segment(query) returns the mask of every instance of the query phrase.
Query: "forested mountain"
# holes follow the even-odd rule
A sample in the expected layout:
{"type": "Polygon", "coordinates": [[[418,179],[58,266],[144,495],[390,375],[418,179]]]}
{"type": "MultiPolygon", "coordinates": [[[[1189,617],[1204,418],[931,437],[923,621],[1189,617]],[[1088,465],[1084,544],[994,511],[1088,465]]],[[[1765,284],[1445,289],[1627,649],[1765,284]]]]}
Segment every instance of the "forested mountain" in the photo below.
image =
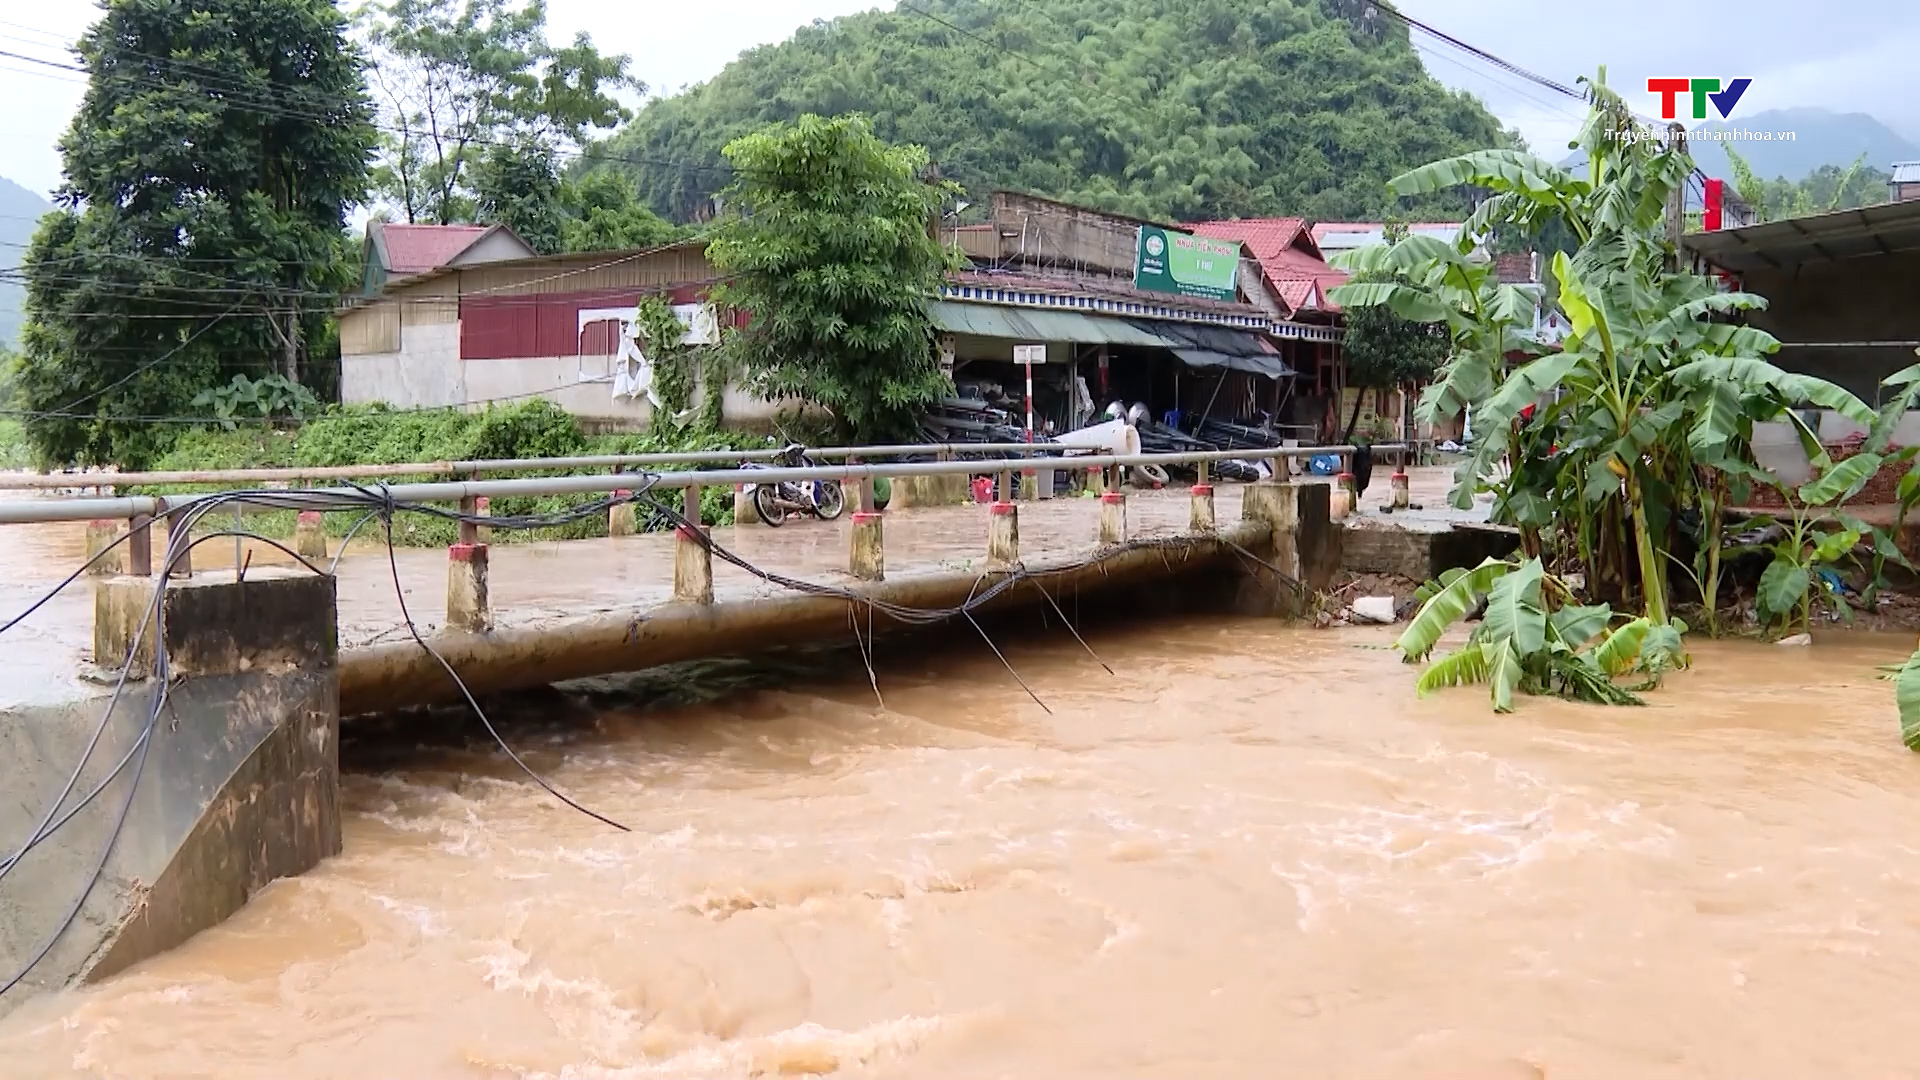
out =
{"type": "MultiPolygon", "coordinates": [[[[901,0],[897,11],[856,14],[802,28],[790,41],[747,51],[711,81],[649,104],[599,152],[627,160],[598,167],[628,170],[655,211],[682,221],[696,214],[727,178],[720,151],[727,142],[768,122],[805,114],[866,113],[883,139],[927,145],[942,175],[962,183],[976,199],[1002,185],[1138,216],[1180,219],[1283,214],[1323,219],[1373,219],[1390,209],[1384,182],[1402,170],[1457,152],[1503,144],[1509,138],[1477,100],[1444,87],[1426,74],[1401,25],[1364,0],[901,0]]],[[[1401,210],[1437,212],[1458,205],[1444,201],[1404,205],[1401,210]]]]}
{"type": "MultiPolygon", "coordinates": [[[[1714,121],[1695,126],[1695,132],[1736,129],[1766,133],[1794,132],[1793,140],[1758,141],[1745,138],[1729,144],[1745,159],[1755,176],[1799,181],[1823,166],[1837,166],[1843,170],[1864,154],[1864,167],[1887,173],[1893,163],[1920,158],[1920,149],[1872,116],[1862,113],[1840,113],[1821,108],[1795,108],[1766,111],[1742,117],[1736,122],[1714,121]]],[[[1720,142],[1702,137],[1693,149],[1696,164],[1709,175],[1730,180],[1735,179],[1734,169],[1720,142]]]]}
{"type": "Polygon", "coordinates": [[[11,347],[16,343],[21,322],[24,294],[11,273],[19,264],[39,217],[52,207],[45,198],[0,176],[0,351],[11,347]]]}

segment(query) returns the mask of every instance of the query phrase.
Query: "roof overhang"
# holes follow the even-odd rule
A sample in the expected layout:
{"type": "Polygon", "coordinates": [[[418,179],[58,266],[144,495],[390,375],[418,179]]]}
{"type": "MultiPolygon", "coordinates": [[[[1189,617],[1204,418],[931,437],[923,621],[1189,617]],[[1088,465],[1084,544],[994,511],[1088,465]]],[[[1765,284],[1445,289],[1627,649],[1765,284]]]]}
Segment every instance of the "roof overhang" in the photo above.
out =
{"type": "Polygon", "coordinates": [[[1920,250],[1920,199],[1807,216],[1731,229],[1689,234],[1681,241],[1686,251],[1723,270],[1738,272],[1789,270],[1802,265],[1920,250]]]}
{"type": "Polygon", "coordinates": [[[928,310],[935,327],[944,332],[1018,341],[1116,345],[1168,349],[1184,362],[1194,368],[1221,368],[1281,379],[1295,374],[1260,332],[1213,325],[1094,315],[1068,311],[1024,309],[1004,306],[947,301],[934,301],[928,310]]]}

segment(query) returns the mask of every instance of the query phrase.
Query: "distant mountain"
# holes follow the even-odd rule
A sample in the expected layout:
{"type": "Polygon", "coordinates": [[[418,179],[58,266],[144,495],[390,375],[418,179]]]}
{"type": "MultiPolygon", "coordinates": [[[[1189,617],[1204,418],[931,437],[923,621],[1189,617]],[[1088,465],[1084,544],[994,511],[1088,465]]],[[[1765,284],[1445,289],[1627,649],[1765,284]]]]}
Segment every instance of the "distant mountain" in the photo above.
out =
{"type": "Polygon", "coordinates": [[[1765,111],[1726,122],[1716,121],[1695,126],[1695,135],[1707,136],[1716,131],[1794,133],[1791,141],[1757,141],[1744,137],[1728,143],[1701,138],[1693,139],[1692,153],[1698,166],[1711,176],[1732,180],[1732,169],[1723,147],[1730,144],[1760,178],[1798,181],[1825,164],[1846,167],[1865,153],[1865,166],[1889,173],[1892,163],[1920,159],[1920,148],[1866,113],[1839,113],[1823,108],[1796,108],[1765,111]]]}
{"type": "MultiPolygon", "coordinates": [[[[39,217],[52,207],[48,200],[0,176],[0,271],[14,270],[18,266],[39,217]]],[[[0,347],[10,348],[16,344],[19,328],[23,320],[22,308],[24,292],[19,285],[0,278],[0,347]]]]}

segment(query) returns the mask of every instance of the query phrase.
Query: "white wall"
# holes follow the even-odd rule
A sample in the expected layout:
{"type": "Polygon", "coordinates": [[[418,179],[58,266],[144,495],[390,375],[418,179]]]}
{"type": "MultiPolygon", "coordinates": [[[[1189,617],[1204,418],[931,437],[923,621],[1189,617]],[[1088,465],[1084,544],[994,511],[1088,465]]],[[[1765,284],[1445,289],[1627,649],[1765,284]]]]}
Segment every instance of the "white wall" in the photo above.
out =
{"type": "MultiPolygon", "coordinates": [[[[1793,425],[1785,420],[1754,425],[1753,448],[1756,462],[1790,484],[1802,484],[1813,478],[1813,471],[1793,425]]],[[[1821,410],[1818,434],[1823,444],[1832,445],[1854,435],[1865,433],[1868,429],[1832,411],[1821,410]]],[[[1908,414],[1895,428],[1891,438],[1894,445],[1905,446],[1920,444],[1920,414],[1908,414]]]]}
{"type": "Polygon", "coordinates": [[[341,387],[342,400],[349,404],[385,402],[399,408],[434,408],[461,404],[468,400],[459,353],[459,323],[408,325],[402,329],[401,352],[342,356],[341,387]]]}
{"type": "MultiPolygon", "coordinates": [[[[651,420],[652,407],[645,399],[613,398],[611,381],[581,382],[581,375],[604,378],[610,370],[611,357],[552,357],[464,361],[466,403],[480,408],[487,400],[517,399],[539,392],[581,419],[636,430],[644,428],[651,420]]],[[[728,424],[752,427],[769,425],[780,404],[765,401],[731,383],[723,394],[723,415],[728,424]]],[[[695,386],[691,406],[697,410],[704,396],[704,387],[695,386]]]]}
{"type": "MultiPolygon", "coordinates": [[[[459,322],[403,326],[400,352],[342,356],[342,400],[349,404],[384,402],[398,408],[484,407],[489,401],[507,404],[543,395],[585,421],[631,430],[644,429],[651,420],[652,406],[644,399],[614,399],[610,380],[611,356],[574,356],[473,360],[459,360],[459,322]]],[[[766,427],[785,403],[768,402],[731,383],[722,397],[725,422],[739,427],[766,427]]],[[[696,409],[705,391],[697,386],[693,398],[696,409]]]]}

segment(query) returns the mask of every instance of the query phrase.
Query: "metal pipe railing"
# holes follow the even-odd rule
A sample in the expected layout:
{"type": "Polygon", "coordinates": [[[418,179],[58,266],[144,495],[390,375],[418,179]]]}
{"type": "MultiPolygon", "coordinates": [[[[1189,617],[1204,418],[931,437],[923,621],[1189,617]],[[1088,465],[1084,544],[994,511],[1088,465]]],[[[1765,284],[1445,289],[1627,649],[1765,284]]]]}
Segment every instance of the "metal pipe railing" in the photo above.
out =
{"type": "MultiPolygon", "coordinates": [[[[397,476],[473,476],[479,474],[575,469],[597,469],[698,464],[713,462],[776,460],[783,452],[777,448],[639,454],[425,462],[420,463],[118,473],[0,474],[0,490],[50,490],[121,488],[143,486],[215,484],[263,484],[326,480],[378,479],[397,476]]],[[[955,443],[951,444],[909,444],[807,449],[807,456],[819,459],[842,459],[850,457],[893,457],[913,454],[974,453],[1058,455],[1075,449],[1056,443],[955,443]]]]}
{"type": "MultiPolygon", "coordinates": [[[[662,473],[608,473],[568,476],[429,482],[383,486],[382,492],[398,502],[457,502],[472,498],[607,493],[645,488],[661,490],[810,481],[1006,473],[1030,468],[1034,459],[1023,457],[926,462],[721,470],[692,470],[662,473]]],[[[0,525],[52,522],[169,517],[186,511],[199,502],[229,496],[233,492],[214,492],[190,495],[47,499],[0,502],[0,525]]],[[[1257,449],[1128,455],[1082,455],[1063,460],[1063,467],[1078,469],[1195,464],[1205,462],[1298,458],[1334,453],[1349,460],[1356,446],[1257,449]]],[[[365,493],[355,488],[317,488],[291,492],[267,493],[240,500],[259,510],[285,509],[288,498],[338,499],[346,510],[365,493]]],[[[1374,446],[1374,452],[1406,453],[1403,443],[1374,446]]]]}

